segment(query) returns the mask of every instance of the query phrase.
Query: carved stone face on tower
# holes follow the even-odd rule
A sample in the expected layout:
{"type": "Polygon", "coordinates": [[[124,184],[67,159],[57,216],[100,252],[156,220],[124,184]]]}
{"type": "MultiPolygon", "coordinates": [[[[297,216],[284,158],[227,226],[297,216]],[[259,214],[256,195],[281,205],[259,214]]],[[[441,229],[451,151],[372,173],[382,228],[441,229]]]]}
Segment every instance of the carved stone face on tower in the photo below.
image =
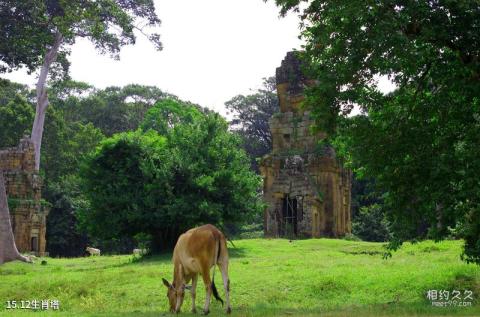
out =
{"type": "Polygon", "coordinates": [[[304,159],[299,155],[293,155],[295,156],[290,156],[285,159],[285,161],[284,168],[289,171],[287,172],[292,175],[296,175],[304,172],[304,159]]]}

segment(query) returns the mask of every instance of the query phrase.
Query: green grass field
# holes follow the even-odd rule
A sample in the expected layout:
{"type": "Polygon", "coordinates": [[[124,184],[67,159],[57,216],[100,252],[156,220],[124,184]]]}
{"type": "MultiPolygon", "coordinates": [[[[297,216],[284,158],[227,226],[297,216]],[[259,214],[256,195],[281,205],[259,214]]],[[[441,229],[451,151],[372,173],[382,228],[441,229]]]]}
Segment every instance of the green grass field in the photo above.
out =
{"type": "MultiPolygon", "coordinates": [[[[445,241],[438,244],[428,241],[413,245],[407,244],[389,260],[382,259],[383,244],[329,239],[317,239],[289,241],[281,239],[268,240],[256,239],[235,241],[236,249],[229,244],[230,258],[230,270],[233,316],[417,316],[448,316],[453,315],[480,316],[477,298],[480,294],[480,267],[460,262],[461,241],[445,241]],[[433,307],[426,297],[426,291],[431,290],[472,290],[474,300],[471,307],[433,307]]],[[[46,265],[15,262],[0,266],[0,316],[21,315],[28,314],[60,316],[169,316],[165,289],[160,278],[172,279],[172,267],[169,254],[135,261],[132,255],[91,257],[71,259],[60,259],[46,258],[46,265]],[[28,300],[59,299],[60,311],[6,310],[6,300],[28,300]]],[[[204,302],[204,284],[199,280],[197,295],[197,308],[200,312],[204,302]]],[[[225,315],[218,302],[211,302],[211,316],[225,315]]],[[[190,315],[190,297],[188,292],[180,315],[190,315]]],[[[221,276],[217,270],[216,283],[223,298],[221,276]]]]}

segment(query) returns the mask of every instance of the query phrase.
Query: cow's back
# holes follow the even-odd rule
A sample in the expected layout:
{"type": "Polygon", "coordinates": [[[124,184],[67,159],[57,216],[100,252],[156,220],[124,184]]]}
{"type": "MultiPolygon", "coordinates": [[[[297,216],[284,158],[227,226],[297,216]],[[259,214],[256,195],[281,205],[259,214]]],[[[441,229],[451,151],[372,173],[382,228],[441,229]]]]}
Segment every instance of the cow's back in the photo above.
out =
{"type": "Polygon", "coordinates": [[[181,263],[186,273],[197,272],[201,272],[201,265],[208,265],[208,267],[214,265],[217,255],[219,245],[218,242],[222,243],[223,234],[214,226],[209,224],[194,228],[189,230],[180,236],[176,244],[173,255],[173,259],[174,263],[181,263]]]}

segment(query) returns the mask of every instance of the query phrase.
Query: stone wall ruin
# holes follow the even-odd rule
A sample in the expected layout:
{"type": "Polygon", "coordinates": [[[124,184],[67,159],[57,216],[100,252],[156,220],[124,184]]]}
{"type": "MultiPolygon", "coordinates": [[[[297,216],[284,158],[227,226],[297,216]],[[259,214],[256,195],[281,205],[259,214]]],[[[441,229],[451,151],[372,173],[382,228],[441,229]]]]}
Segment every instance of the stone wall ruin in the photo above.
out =
{"type": "Polygon", "coordinates": [[[48,213],[48,208],[42,203],[41,196],[41,179],[38,173],[35,169],[34,145],[29,138],[23,138],[17,147],[0,150],[0,172],[3,171],[5,178],[5,184],[10,212],[11,222],[17,248],[21,253],[31,253],[40,256],[45,255],[46,239],[45,241],[46,227],[46,217],[48,213]]]}
{"type": "Polygon", "coordinates": [[[350,206],[351,202],[351,172],[343,168],[336,157],[334,149],[328,146],[319,146],[319,142],[327,136],[323,132],[311,132],[314,121],[311,117],[309,111],[305,111],[301,106],[304,99],[304,88],[313,83],[302,74],[300,61],[295,52],[289,52],[276,71],[277,90],[280,106],[280,112],[273,115],[269,123],[272,135],[273,151],[264,157],[259,165],[264,181],[263,195],[267,206],[264,216],[264,229],[266,237],[339,237],[351,232],[350,206]]]}

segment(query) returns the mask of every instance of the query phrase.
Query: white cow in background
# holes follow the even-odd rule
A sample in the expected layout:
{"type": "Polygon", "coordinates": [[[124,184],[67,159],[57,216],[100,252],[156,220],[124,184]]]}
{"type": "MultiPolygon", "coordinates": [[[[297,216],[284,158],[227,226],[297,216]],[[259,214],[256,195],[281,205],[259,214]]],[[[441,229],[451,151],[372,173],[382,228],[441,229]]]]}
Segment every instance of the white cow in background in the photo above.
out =
{"type": "Polygon", "coordinates": [[[147,252],[147,250],[145,249],[133,249],[133,252],[131,252],[135,255],[139,255],[141,256],[146,254],[147,252]]]}
{"type": "Polygon", "coordinates": [[[101,254],[101,253],[100,249],[98,249],[90,247],[86,247],[86,251],[90,253],[91,256],[96,255],[100,256],[101,254]]]}

